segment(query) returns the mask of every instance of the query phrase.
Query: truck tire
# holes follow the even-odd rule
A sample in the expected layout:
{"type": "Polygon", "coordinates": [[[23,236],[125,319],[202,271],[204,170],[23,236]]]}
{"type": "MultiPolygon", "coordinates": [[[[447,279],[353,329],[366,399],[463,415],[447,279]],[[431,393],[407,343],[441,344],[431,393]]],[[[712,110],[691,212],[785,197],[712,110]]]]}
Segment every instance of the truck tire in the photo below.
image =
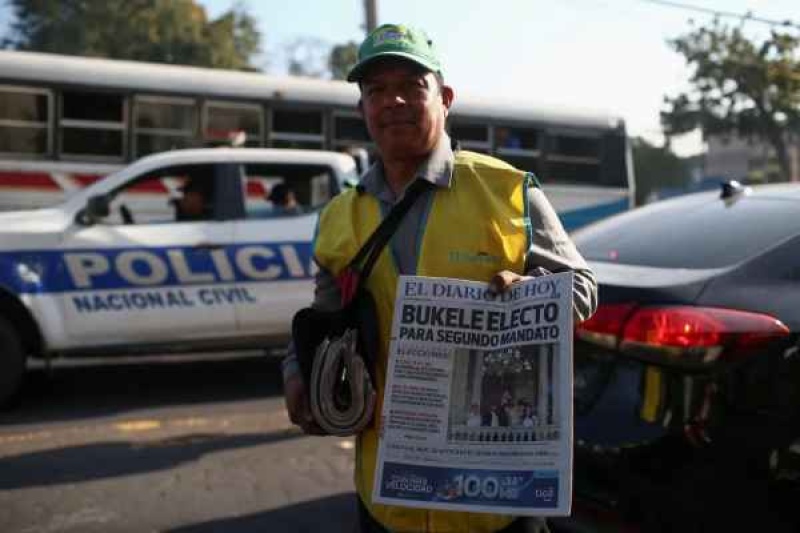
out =
{"type": "Polygon", "coordinates": [[[0,316],[0,407],[5,406],[13,397],[21,385],[26,366],[26,358],[22,343],[16,330],[6,318],[0,316]]]}

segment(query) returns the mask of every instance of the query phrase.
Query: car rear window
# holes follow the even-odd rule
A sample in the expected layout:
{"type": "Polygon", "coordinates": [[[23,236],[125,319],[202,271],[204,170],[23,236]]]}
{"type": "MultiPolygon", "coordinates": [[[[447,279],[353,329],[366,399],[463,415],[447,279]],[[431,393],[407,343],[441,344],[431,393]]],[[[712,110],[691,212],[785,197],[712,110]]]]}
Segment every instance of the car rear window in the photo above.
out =
{"type": "Polygon", "coordinates": [[[800,203],[773,197],[746,196],[728,204],[712,194],[655,204],[599,223],[582,231],[575,235],[576,245],[587,260],[591,260],[657,267],[699,269],[729,266],[751,257],[785,239],[800,233],[800,203]]]}

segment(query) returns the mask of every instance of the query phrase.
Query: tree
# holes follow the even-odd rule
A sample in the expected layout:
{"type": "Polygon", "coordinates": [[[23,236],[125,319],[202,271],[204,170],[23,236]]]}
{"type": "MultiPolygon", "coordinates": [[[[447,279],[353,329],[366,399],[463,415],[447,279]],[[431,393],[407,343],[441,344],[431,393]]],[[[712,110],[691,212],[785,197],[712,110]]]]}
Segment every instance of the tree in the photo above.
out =
{"type": "Polygon", "coordinates": [[[3,43],[5,47],[34,51],[224,68],[255,70],[251,60],[259,52],[260,34],[256,27],[256,21],[240,6],[235,7],[214,20],[209,21],[204,8],[191,0],[111,0],[97,1],[75,0],[9,0],[16,19],[12,22],[10,35],[3,43]]]}
{"type": "Polygon", "coordinates": [[[327,47],[324,41],[316,38],[308,37],[297,38],[285,45],[285,51],[287,59],[287,67],[290,75],[318,78],[324,77],[327,72],[326,56],[327,52],[327,47]]]}
{"type": "Polygon", "coordinates": [[[211,65],[242,70],[257,70],[251,63],[254,56],[260,52],[260,43],[261,35],[257,27],[257,21],[245,11],[243,7],[239,6],[227,12],[208,24],[208,42],[211,53],[211,65]]]}
{"type": "Polygon", "coordinates": [[[641,138],[633,138],[632,143],[632,148],[634,168],[636,179],[636,205],[641,205],[647,202],[649,195],[658,189],[666,187],[675,187],[684,188],[690,183],[690,174],[688,166],[685,161],[672,152],[668,146],[660,147],[654,145],[641,138]]]}
{"type": "Polygon", "coordinates": [[[741,28],[729,28],[716,21],[709,27],[700,27],[670,42],[671,46],[684,57],[693,70],[690,80],[692,90],[664,99],[667,107],[661,116],[666,135],[685,133],[699,127],[706,137],[716,135],[736,135],[743,138],[763,140],[773,147],[785,180],[790,174],[790,165],[787,143],[800,134],[800,37],[775,31],[761,43],[752,42],[743,33],[741,28]]]}
{"type": "Polygon", "coordinates": [[[332,78],[342,80],[346,79],[347,75],[352,67],[358,62],[358,44],[352,41],[344,44],[336,45],[331,49],[329,60],[329,68],[332,78]]]}

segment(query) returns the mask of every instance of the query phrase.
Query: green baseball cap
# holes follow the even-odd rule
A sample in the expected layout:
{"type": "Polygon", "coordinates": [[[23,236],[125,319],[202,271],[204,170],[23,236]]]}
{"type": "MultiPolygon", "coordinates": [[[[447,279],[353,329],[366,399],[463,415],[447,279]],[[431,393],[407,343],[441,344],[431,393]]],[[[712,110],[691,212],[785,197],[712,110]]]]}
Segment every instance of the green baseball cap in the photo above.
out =
{"type": "Polygon", "coordinates": [[[432,72],[441,73],[442,67],[431,40],[424,31],[402,25],[386,24],[377,28],[370,33],[359,47],[358,62],[350,71],[346,81],[353,82],[359,81],[363,77],[365,66],[382,57],[398,57],[411,61],[432,72]]]}

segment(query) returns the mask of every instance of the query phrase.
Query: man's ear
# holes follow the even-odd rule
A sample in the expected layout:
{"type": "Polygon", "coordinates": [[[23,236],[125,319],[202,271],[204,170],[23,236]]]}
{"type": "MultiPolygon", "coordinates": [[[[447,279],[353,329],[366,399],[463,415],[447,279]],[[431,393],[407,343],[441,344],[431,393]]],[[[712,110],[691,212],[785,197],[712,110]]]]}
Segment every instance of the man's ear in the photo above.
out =
{"type": "Polygon", "coordinates": [[[360,97],[357,104],[358,111],[362,119],[364,119],[363,101],[360,97]]]}
{"type": "Polygon", "coordinates": [[[441,98],[446,111],[446,115],[452,105],[454,98],[454,93],[453,88],[447,85],[442,85],[440,92],[441,98]]]}

